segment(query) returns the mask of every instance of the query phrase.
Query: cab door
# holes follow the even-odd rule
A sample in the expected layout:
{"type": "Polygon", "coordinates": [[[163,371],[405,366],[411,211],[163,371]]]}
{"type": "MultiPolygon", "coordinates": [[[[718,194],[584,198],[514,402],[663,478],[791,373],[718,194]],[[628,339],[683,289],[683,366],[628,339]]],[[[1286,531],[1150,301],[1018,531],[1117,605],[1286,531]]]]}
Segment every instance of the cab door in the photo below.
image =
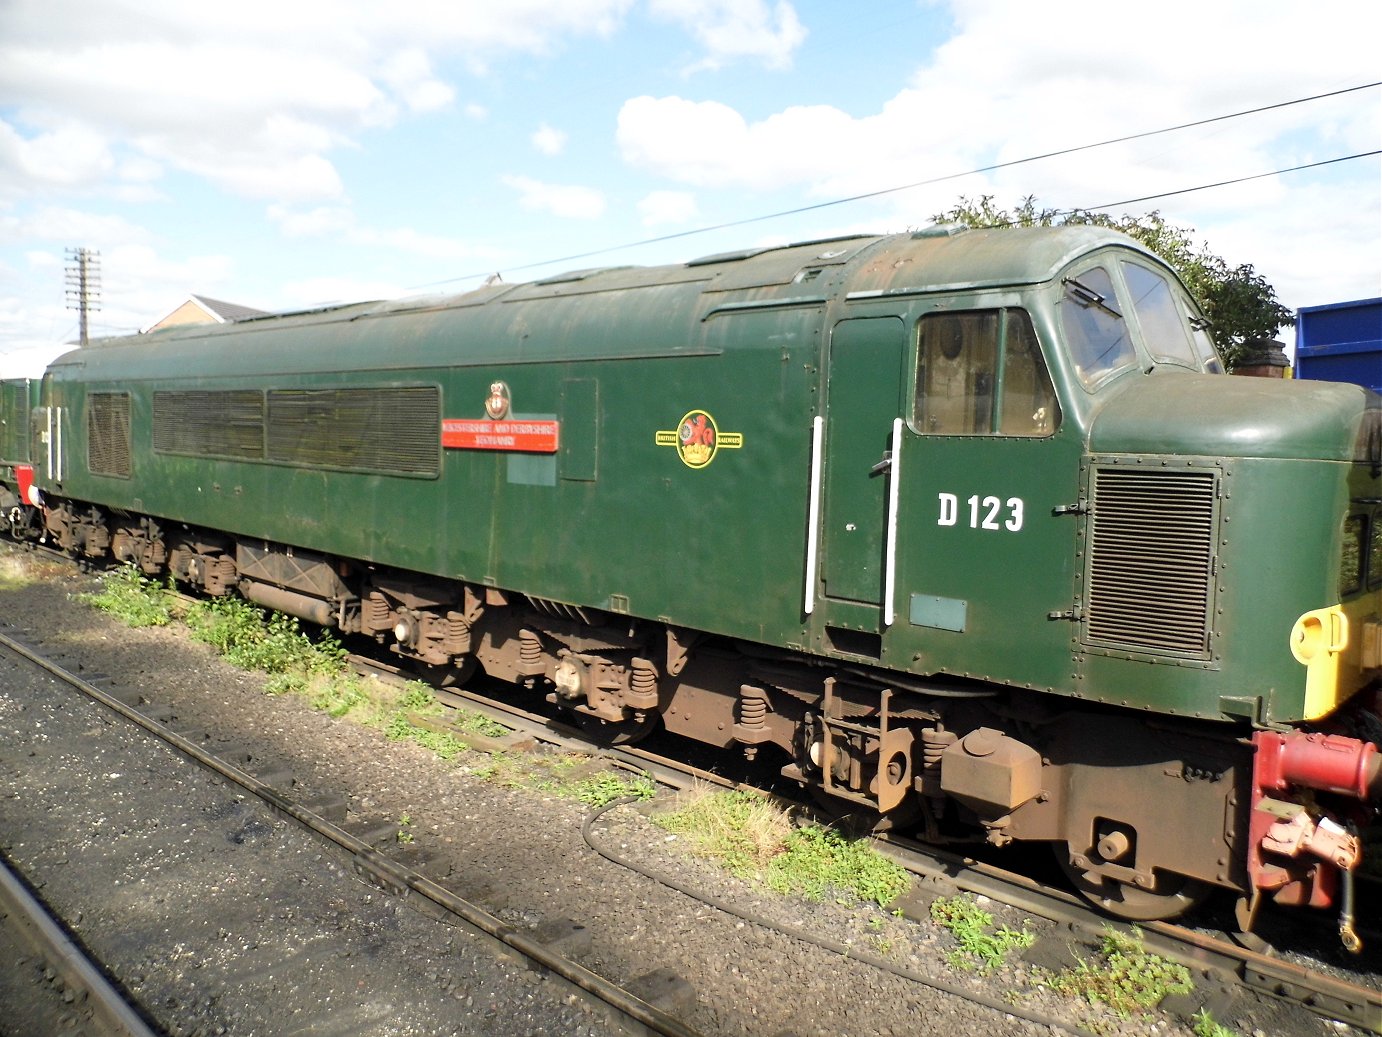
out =
{"type": "Polygon", "coordinates": [[[1081,435],[1074,422],[1066,423],[1032,319],[1016,295],[930,300],[917,312],[910,330],[916,360],[909,378],[906,406],[907,427],[899,457],[899,528],[896,552],[895,622],[884,636],[882,662],[896,667],[1046,688],[1068,684],[1074,616],[1068,614],[1079,552],[1081,435]]]}
{"type": "Polygon", "coordinates": [[[902,319],[890,316],[851,319],[838,322],[832,330],[828,355],[824,431],[822,447],[824,504],[820,526],[821,546],[820,584],[828,624],[865,635],[853,645],[860,648],[879,634],[885,622],[890,545],[895,547],[896,525],[888,522],[897,479],[890,460],[901,416],[903,375],[906,362],[906,331],[902,319]]]}

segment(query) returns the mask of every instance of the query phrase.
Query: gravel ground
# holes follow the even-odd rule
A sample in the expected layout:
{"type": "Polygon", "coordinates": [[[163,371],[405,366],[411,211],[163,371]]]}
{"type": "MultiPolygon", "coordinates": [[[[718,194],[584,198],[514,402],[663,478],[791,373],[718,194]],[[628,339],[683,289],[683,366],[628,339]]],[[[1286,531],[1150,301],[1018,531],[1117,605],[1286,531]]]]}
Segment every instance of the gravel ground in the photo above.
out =
{"type": "MultiPolygon", "coordinates": [[[[585,808],[569,799],[487,780],[488,758],[470,752],[445,763],[417,745],[387,741],[379,731],[317,713],[299,696],[266,696],[261,677],[231,668],[176,628],[130,630],[69,598],[92,585],[89,578],[24,557],[44,580],[0,586],[0,616],[42,634],[73,663],[110,674],[124,685],[152,689],[179,714],[266,758],[291,764],[302,795],[347,791],[354,812],[394,818],[409,814],[417,846],[448,856],[454,869],[447,883],[516,926],[532,928],[566,918],[584,924],[592,943],[579,961],[624,985],[657,970],[688,980],[695,996],[677,1009],[687,1023],[711,1035],[890,1035],[917,1033],[1031,1035],[1060,1032],[986,1008],[724,913],[595,854],[580,836],[585,808]]],[[[946,964],[953,942],[943,930],[863,906],[780,897],[736,880],[690,855],[634,808],[619,808],[597,822],[597,839],[660,874],[743,908],[881,957],[923,975],[1110,1035],[1185,1037],[1193,1030],[1164,1013],[1121,1020],[1109,1012],[1048,994],[1036,985],[1041,963],[1062,958],[1062,937],[1046,932],[1034,953],[982,978],[946,964]]],[[[1339,1030],[1301,1014],[1240,1002],[1215,1016],[1245,1037],[1307,1037],[1339,1030]]],[[[1020,927],[1023,918],[995,909],[999,921],[1020,927]]]]}
{"type": "MultiPolygon", "coordinates": [[[[501,956],[502,947],[467,929],[439,924],[359,881],[322,843],[245,792],[158,744],[144,732],[14,657],[0,655],[0,824],[5,852],[158,1024],[172,1034],[348,1033],[400,1037],[464,1034],[606,1033],[603,1018],[568,1000],[572,990],[501,956]]],[[[27,1019],[25,1033],[58,1032],[26,1028],[43,1024],[27,1019]]]]}

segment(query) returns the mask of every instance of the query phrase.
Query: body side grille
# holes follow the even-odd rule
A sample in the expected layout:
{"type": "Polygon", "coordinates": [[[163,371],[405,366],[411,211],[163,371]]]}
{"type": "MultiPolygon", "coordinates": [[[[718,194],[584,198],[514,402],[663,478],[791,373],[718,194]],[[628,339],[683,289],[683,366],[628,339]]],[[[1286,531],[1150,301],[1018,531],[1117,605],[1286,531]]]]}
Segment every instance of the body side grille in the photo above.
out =
{"type": "Polygon", "coordinates": [[[1094,472],[1084,639],[1087,643],[1164,654],[1208,656],[1209,644],[1218,472],[1204,469],[1130,469],[1099,467],[1094,472]]]}
{"type": "Polygon", "coordinates": [[[127,477],[131,476],[130,419],[130,397],[128,393],[99,392],[87,394],[88,449],[88,468],[91,473],[110,476],[127,477]]]}

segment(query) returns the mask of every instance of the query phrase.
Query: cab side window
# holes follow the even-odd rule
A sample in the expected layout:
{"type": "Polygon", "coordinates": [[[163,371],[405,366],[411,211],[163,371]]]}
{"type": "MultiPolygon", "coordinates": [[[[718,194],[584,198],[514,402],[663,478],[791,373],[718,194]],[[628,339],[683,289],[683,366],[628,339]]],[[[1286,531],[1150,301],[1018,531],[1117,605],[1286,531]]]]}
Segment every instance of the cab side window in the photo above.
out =
{"type": "Polygon", "coordinates": [[[1078,277],[1064,278],[1065,294],[1060,305],[1062,330],[1077,372],[1085,388],[1092,390],[1108,376],[1133,364],[1136,354],[1110,276],[1103,267],[1094,267],[1080,273],[1078,277]]]}
{"type": "Polygon", "coordinates": [[[1135,263],[1123,262],[1122,268],[1147,348],[1155,360],[1179,364],[1198,369],[1202,362],[1190,337],[1189,329],[1181,314],[1169,284],[1163,277],[1135,263]]]}
{"type": "Polygon", "coordinates": [[[1054,390],[1028,314],[1018,309],[929,314],[919,323],[918,364],[914,412],[915,428],[923,434],[950,435],[991,435],[1045,437],[1056,431],[1059,416],[1054,390]]]}

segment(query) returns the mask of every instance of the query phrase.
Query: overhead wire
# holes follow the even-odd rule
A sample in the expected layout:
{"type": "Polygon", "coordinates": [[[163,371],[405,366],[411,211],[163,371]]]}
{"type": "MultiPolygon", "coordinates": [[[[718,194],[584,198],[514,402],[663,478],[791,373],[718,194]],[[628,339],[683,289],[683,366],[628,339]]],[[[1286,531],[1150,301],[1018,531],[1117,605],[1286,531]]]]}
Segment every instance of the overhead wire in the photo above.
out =
{"type": "MultiPolygon", "coordinates": [[[[1375,81],[1234,112],[1043,153],[803,206],[658,236],[510,267],[510,273],[561,263],[574,262],[626,249],[650,245],[801,214],[1045,160],[1281,109],[1379,87],[1382,81],[1375,81]]],[[[1073,211],[1091,211],[1194,192],[1377,155],[1377,150],[1322,161],[1179,190],[1096,206],[1082,207],[1073,211]]],[[[493,272],[488,270],[431,282],[414,287],[424,289],[489,276],[493,272]]]]}

